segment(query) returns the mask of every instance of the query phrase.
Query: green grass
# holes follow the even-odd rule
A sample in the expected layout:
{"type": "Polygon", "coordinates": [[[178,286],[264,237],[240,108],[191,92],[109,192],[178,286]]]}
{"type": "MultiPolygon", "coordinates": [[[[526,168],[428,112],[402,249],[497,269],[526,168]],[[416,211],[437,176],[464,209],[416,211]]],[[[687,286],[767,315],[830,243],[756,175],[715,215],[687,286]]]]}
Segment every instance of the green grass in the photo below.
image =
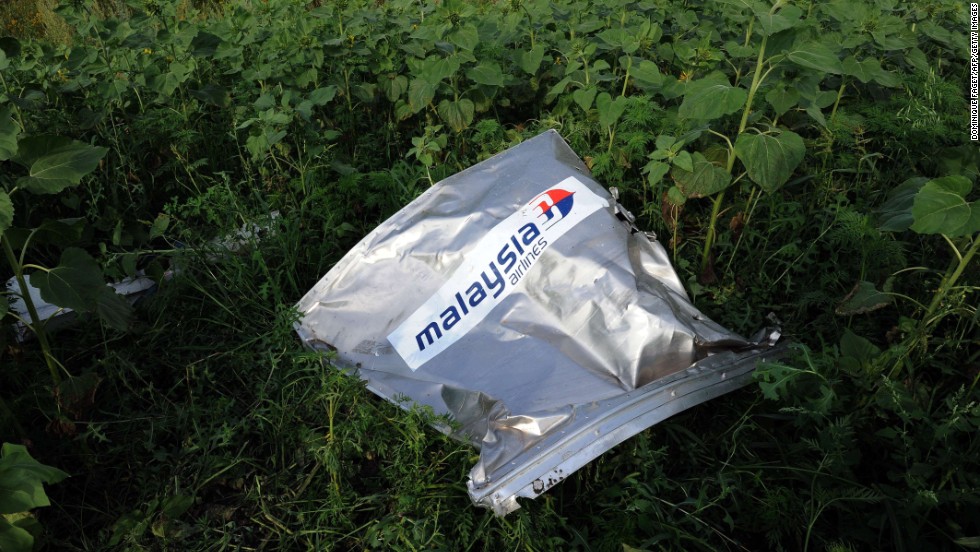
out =
{"type": "MultiPolygon", "coordinates": [[[[57,134],[110,149],[81,184],[47,196],[17,190],[24,168],[1,160],[0,183],[13,208],[5,241],[20,250],[23,232],[53,219],[83,217],[76,234],[39,233],[23,262],[53,268],[68,244],[90,252],[106,279],[124,277],[138,267],[159,279],[158,290],[138,303],[123,332],[101,323],[97,312],[50,338],[66,384],[54,388],[38,341],[18,344],[3,330],[0,440],[26,444],[34,458],[70,473],[70,479],[46,487],[53,505],[33,512],[44,528],[39,545],[48,550],[791,550],[961,549],[976,545],[980,496],[980,369],[975,248],[979,236],[881,230],[881,208],[906,178],[959,176],[977,183],[977,148],[965,143],[965,16],[961,2],[778,5],[769,24],[793,27],[768,37],[759,74],[764,14],[709,3],[657,2],[340,2],[228,1],[195,7],[185,2],[80,2],[44,16],[73,31],[17,30],[19,43],[3,37],[0,137],[57,134]],[[620,445],[503,520],[470,505],[464,482],[478,452],[435,431],[433,413],[384,402],[301,346],[293,331],[295,302],[368,231],[439,180],[551,127],[559,131],[605,185],[617,187],[641,228],[658,233],[699,308],[727,327],[749,334],[776,313],[795,354],[757,374],[756,384],[667,420],[620,445]],[[742,134],[799,135],[806,153],[785,181],[744,174],[753,158],[727,148],[742,134]],[[726,94],[738,96],[761,74],[753,104],[722,113],[687,99],[685,83],[713,77],[726,94]],[[679,151],[700,155],[731,174],[725,189],[699,195],[675,186],[686,179],[679,151]],[[840,315],[838,307],[859,282],[893,294],[869,313],[840,315]],[[255,220],[269,227],[233,253],[212,244],[255,220]],[[787,59],[793,46],[822,38],[833,59],[787,59]],[[865,81],[835,65],[851,57],[887,72],[865,81]],[[650,177],[661,160],[669,164],[661,180],[650,177]],[[713,219],[717,239],[704,246],[713,219]]],[[[16,1],[0,8],[0,16],[39,8],[16,1]]]]}

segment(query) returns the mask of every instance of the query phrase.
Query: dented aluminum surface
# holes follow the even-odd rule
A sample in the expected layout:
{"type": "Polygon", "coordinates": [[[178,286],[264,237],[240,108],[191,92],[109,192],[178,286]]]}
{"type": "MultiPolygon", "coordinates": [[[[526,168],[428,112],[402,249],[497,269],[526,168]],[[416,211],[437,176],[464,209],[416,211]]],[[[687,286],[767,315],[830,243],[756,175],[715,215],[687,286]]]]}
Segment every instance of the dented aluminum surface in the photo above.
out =
{"type": "Polygon", "coordinates": [[[364,238],[298,302],[303,318],[295,328],[305,344],[317,350],[336,351],[335,364],[355,370],[373,392],[392,401],[405,396],[455,420],[455,434],[480,448],[480,460],[470,473],[469,492],[474,502],[502,515],[519,508],[517,497],[535,497],[610,448],[671,415],[746,384],[757,362],[778,353],[778,330],[762,330],[752,339],[743,338],[711,321],[692,305],[662,246],[635,228],[630,217],[607,191],[591,178],[585,166],[555,131],[549,131],[436,184],[364,238]]]}

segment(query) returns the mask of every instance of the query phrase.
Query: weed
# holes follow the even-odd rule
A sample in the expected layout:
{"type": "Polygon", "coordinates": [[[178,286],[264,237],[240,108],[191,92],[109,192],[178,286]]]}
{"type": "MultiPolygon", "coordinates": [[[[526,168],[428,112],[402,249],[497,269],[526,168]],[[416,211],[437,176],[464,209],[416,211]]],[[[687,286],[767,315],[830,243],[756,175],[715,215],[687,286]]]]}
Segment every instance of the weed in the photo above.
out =
{"type": "Polygon", "coordinates": [[[978,396],[976,289],[976,148],[961,143],[966,15],[962,3],[786,2],[481,2],[230,0],[207,2],[14,2],[0,5],[0,64],[0,228],[12,254],[0,269],[4,279],[88,266],[92,294],[139,269],[155,277],[159,289],[136,305],[126,325],[81,324],[49,336],[36,316],[39,340],[20,344],[5,332],[0,436],[73,474],[48,490],[53,506],[41,512],[50,547],[61,549],[354,549],[539,550],[952,549],[977,543],[978,396]],[[463,482],[476,453],[430,428],[451,423],[427,411],[379,402],[356,380],[300,347],[293,334],[294,302],[365,234],[437,181],[551,127],[559,130],[602,183],[617,187],[640,227],[660,234],[698,307],[726,326],[748,333],[774,311],[796,354],[757,372],[757,385],[681,414],[618,446],[509,518],[499,520],[469,505],[463,482]],[[27,136],[68,135],[82,148],[105,148],[104,155],[55,194],[28,197],[14,150],[27,136]]]}

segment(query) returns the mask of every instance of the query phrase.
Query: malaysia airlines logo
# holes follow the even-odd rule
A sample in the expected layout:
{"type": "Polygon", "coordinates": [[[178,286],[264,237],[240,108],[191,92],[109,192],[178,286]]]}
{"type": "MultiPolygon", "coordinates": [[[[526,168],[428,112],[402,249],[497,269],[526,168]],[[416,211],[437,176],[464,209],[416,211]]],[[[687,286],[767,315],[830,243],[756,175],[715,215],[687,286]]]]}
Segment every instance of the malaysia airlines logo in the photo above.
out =
{"type": "Polygon", "coordinates": [[[543,224],[546,229],[558,222],[571,212],[574,202],[574,193],[560,188],[554,188],[541,194],[529,203],[533,205],[537,203],[536,207],[540,212],[539,218],[544,218],[543,224]]]}
{"type": "Polygon", "coordinates": [[[569,177],[538,195],[492,229],[473,247],[460,266],[438,290],[387,337],[411,369],[415,370],[459,340],[478,324],[506,297],[517,288],[546,249],[570,229],[596,211],[609,205],[607,201],[597,195],[575,177],[569,177]]]}

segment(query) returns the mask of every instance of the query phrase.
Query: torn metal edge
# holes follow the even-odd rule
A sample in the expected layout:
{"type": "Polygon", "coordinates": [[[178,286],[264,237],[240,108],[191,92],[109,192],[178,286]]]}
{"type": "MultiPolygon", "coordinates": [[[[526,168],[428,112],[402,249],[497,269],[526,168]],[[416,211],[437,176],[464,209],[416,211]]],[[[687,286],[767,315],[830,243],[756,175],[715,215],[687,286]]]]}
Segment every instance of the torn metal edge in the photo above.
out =
{"type": "Polygon", "coordinates": [[[772,361],[789,353],[785,343],[756,353],[719,354],[701,360],[683,371],[612,399],[590,404],[576,414],[585,419],[554,435],[511,461],[515,469],[499,480],[478,484],[471,479],[467,482],[469,496],[475,504],[490,509],[500,517],[520,508],[517,497],[535,498],[574,472],[622,442],[682,411],[747,385],[758,362],[772,361]]]}

